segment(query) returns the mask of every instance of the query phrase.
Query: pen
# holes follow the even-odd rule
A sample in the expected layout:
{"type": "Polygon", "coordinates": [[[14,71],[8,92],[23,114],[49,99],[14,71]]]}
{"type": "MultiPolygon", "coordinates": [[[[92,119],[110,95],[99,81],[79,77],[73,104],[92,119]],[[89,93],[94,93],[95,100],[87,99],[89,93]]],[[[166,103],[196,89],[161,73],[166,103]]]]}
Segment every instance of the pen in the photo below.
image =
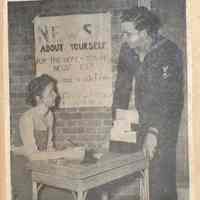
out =
{"type": "Polygon", "coordinates": [[[69,138],[67,139],[72,145],[77,146],[79,145],[75,143],[69,138]]]}

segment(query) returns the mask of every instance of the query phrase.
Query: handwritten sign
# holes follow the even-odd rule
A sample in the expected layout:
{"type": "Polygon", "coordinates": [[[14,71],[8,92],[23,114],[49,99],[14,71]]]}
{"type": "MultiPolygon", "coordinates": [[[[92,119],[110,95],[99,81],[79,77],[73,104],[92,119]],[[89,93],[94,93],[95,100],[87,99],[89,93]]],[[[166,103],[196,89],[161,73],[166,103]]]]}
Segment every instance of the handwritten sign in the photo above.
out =
{"type": "Polygon", "coordinates": [[[109,13],[101,13],[99,14],[88,14],[63,16],[47,17],[36,17],[34,20],[35,44],[35,59],[37,76],[45,73],[50,75],[57,79],[58,83],[58,88],[61,99],[60,107],[92,107],[90,106],[99,107],[110,107],[112,102],[112,78],[111,55],[111,17],[109,13]]]}

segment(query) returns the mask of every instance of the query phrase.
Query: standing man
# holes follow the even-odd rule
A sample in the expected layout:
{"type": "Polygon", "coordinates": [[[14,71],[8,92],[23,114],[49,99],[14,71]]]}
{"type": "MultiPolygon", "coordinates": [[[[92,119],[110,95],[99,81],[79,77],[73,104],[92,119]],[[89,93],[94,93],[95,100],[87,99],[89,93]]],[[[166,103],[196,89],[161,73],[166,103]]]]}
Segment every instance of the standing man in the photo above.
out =
{"type": "Polygon", "coordinates": [[[137,7],[125,11],[121,18],[122,39],[123,43],[120,52],[117,79],[115,85],[115,89],[113,103],[113,111],[115,119],[115,109],[119,108],[124,109],[128,109],[129,100],[132,89],[132,83],[135,78],[135,106],[139,114],[139,124],[140,130],[138,134],[141,139],[141,146],[149,153],[150,159],[150,200],[177,200],[176,185],[176,148],[178,132],[183,104],[183,71],[181,52],[174,43],[158,34],[161,24],[159,18],[146,8],[142,7],[137,7]]]}

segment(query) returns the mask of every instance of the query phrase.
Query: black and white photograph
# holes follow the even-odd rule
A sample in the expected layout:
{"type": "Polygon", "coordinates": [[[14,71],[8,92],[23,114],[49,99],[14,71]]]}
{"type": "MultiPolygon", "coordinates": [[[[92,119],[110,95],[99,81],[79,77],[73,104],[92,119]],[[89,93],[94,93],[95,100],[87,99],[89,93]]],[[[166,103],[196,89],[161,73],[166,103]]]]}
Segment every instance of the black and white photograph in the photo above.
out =
{"type": "Polygon", "coordinates": [[[10,186],[11,200],[190,200],[190,193],[188,113],[188,64],[187,45],[186,0],[44,0],[9,0],[8,5],[8,53],[9,87],[10,153],[10,186]]]}

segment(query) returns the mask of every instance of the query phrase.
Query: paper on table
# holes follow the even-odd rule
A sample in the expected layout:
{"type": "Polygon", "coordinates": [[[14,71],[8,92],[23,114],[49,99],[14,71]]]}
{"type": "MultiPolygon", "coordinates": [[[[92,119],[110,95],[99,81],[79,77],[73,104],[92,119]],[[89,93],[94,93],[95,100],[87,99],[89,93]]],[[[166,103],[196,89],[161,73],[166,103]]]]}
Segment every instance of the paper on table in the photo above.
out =
{"type": "Polygon", "coordinates": [[[131,123],[129,121],[125,120],[115,120],[113,124],[113,127],[117,129],[117,130],[124,131],[131,131],[131,123]]]}
{"type": "Polygon", "coordinates": [[[136,132],[132,131],[127,132],[123,132],[113,131],[113,133],[111,129],[111,136],[110,140],[113,141],[125,142],[130,143],[136,143],[137,141],[136,136],[136,132]]]}
{"type": "Polygon", "coordinates": [[[114,141],[118,141],[132,143],[136,143],[136,132],[132,131],[131,130],[131,123],[135,123],[138,124],[138,113],[136,109],[132,110],[128,110],[118,109],[116,111],[116,119],[111,130],[111,135],[110,140],[114,141]]]}
{"type": "Polygon", "coordinates": [[[136,109],[131,110],[117,109],[116,110],[116,120],[125,120],[129,122],[130,123],[137,123],[139,122],[139,118],[138,113],[136,109]]]}

